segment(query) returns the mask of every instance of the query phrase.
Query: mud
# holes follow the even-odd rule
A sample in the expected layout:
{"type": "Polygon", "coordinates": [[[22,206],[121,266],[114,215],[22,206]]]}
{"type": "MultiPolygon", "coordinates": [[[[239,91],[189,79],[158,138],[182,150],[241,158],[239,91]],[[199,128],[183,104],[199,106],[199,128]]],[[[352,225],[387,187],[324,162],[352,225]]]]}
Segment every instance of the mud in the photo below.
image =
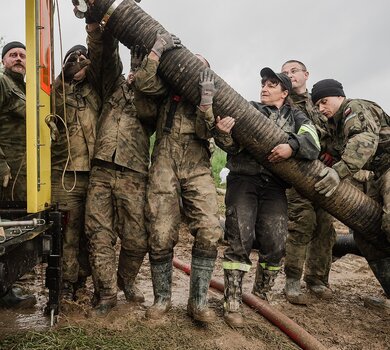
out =
{"type": "MultiPolygon", "coordinates": [[[[153,295],[148,262],[145,258],[137,283],[145,295],[145,303],[137,305],[127,303],[122,292],[118,293],[118,306],[104,319],[91,319],[87,317],[92,293],[92,282],[88,281],[87,288],[78,292],[78,302],[68,304],[63,307],[56,326],[51,331],[48,318],[43,316],[47,293],[43,286],[44,276],[44,267],[37,267],[33,274],[24,278],[24,283],[38,296],[38,302],[34,309],[21,312],[0,309],[0,349],[182,349],[300,349],[289,338],[260,315],[248,307],[244,307],[244,315],[248,324],[243,330],[232,330],[222,320],[222,295],[213,289],[209,291],[210,303],[219,316],[215,324],[207,327],[194,323],[186,314],[185,310],[188,296],[189,278],[185,273],[175,269],[173,279],[173,308],[166,317],[156,322],[149,321],[144,318],[145,309],[153,303],[153,295]],[[86,342],[72,346],[75,338],[84,339],[85,336],[86,342]],[[45,345],[40,348],[37,344],[43,340],[45,345]]],[[[381,350],[390,349],[390,313],[366,308],[363,303],[364,296],[384,297],[381,289],[364,259],[353,255],[346,255],[333,263],[330,277],[331,287],[334,292],[332,300],[322,301],[311,295],[309,306],[296,306],[286,302],[283,292],[285,277],[283,273],[278,276],[274,290],[269,296],[271,305],[288,316],[314,336],[327,348],[333,350],[355,350],[360,349],[381,350]]],[[[184,262],[190,263],[192,238],[183,226],[180,240],[174,255],[184,262]]],[[[214,274],[215,278],[222,279],[223,275],[221,266],[224,247],[222,243],[219,249],[219,257],[214,274]]],[[[250,293],[255,271],[254,267],[244,278],[244,292],[250,293]]],[[[338,232],[346,232],[346,228],[336,222],[338,232]]],[[[254,263],[258,260],[255,250],[251,256],[254,263]]]]}

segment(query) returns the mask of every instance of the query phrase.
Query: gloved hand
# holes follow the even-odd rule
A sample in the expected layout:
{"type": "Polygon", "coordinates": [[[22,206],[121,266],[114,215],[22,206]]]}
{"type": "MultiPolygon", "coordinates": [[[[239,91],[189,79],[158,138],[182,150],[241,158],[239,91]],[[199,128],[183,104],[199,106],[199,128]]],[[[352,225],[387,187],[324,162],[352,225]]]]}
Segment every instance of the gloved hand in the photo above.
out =
{"type": "Polygon", "coordinates": [[[199,81],[200,91],[201,96],[200,105],[211,105],[213,102],[213,98],[217,90],[215,86],[215,81],[213,72],[208,68],[205,69],[205,70],[200,73],[200,77],[199,81]]]}
{"type": "Polygon", "coordinates": [[[5,161],[1,163],[1,167],[0,172],[1,176],[0,178],[2,181],[2,185],[5,189],[7,187],[10,179],[12,179],[11,172],[11,170],[7,163],[5,161]]]}
{"type": "Polygon", "coordinates": [[[53,142],[57,142],[60,138],[60,134],[57,126],[55,122],[56,118],[55,116],[51,115],[50,115],[45,118],[45,121],[48,126],[50,130],[50,136],[53,142]]]}
{"type": "Polygon", "coordinates": [[[325,194],[325,197],[329,197],[334,193],[338,186],[340,182],[340,178],[337,172],[332,168],[328,167],[324,168],[319,175],[320,176],[324,178],[315,184],[315,190],[321,194],[325,194]]]}
{"type": "Polygon", "coordinates": [[[81,53],[80,51],[76,51],[70,55],[63,66],[64,78],[67,82],[71,81],[76,73],[91,63],[92,62],[88,59],[82,59],[80,60],[81,53]]]}
{"type": "Polygon", "coordinates": [[[320,155],[319,160],[323,162],[326,166],[331,167],[335,164],[335,160],[329,153],[325,152],[320,155]]]}
{"type": "Polygon", "coordinates": [[[156,40],[152,48],[152,51],[160,58],[164,52],[175,48],[181,48],[182,46],[180,39],[174,35],[162,30],[158,30],[156,36],[156,40]]]}
{"type": "Polygon", "coordinates": [[[138,45],[131,47],[131,60],[130,65],[132,73],[133,72],[137,71],[136,70],[141,64],[146,53],[145,50],[138,45]]]}

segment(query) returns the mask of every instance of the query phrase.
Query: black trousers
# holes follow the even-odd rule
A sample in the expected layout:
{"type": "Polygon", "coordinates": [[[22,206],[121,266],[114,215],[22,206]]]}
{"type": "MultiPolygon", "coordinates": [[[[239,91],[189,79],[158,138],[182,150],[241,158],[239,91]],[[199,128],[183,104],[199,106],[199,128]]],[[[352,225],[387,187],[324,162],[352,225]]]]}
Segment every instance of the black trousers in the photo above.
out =
{"type": "Polygon", "coordinates": [[[285,188],[268,176],[257,175],[253,176],[229,174],[227,178],[227,190],[225,199],[226,209],[226,238],[229,245],[224,254],[225,261],[236,262],[247,265],[252,265],[249,256],[252,248],[255,242],[259,250],[259,263],[264,263],[271,266],[279,266],[285,251],[285,242],[287,234],[287,223],[288,219],[287,208],[287,201],[285,192],[285,188]]]}

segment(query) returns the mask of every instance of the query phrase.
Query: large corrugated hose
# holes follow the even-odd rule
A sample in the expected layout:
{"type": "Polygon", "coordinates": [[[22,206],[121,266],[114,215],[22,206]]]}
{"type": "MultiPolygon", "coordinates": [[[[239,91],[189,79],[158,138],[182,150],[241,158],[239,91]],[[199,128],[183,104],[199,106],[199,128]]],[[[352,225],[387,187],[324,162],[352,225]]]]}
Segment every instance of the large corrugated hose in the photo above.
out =
{"type": "MultiPolygon", "coordinates": [[[[319,174],[325,165],[319,161],[307,161],[292,159],[278,163],[270,164],[266,159],[272,148],[276,145],[287,142],[287,134],[252,106],[220,77],[215,73],[218,90],[214,98],[213,106],[215,115],[232,116],[236,122],[233,131],[234,138],[250,152],[259,162],[286,181],[292,184],[304,196],[318,203],[330,213],[362,236],[365,241],[369,241],[376,248],[375,259],[379,259],[390,255],[390,244],[380,229],[382,209],[380,205],[347,182],[342,181],[337,190],[329,199],[315,192],[314,185],[319,179],[319,174]]],[[[94,0],[94,4],[91,8],[95,18],[102,18],[114,2],[117,7],[107,22],[106,30],[110,30],[115,37],[129,48],[134,45],[142,45],[150,50],[154,43],[157,30],[163,28],[160,24],[147,14],[132,0],[94,0]]],[[[202,62],[186,48],[182,48],[169,51],[162,56],[159,68],[159,74],[181,95],[194,104],[198,104],[200,99],[198,87],[199,74],[204,68],[202,62]]],[[[369,252],[365,256],[370,261],[369,252]]]]}

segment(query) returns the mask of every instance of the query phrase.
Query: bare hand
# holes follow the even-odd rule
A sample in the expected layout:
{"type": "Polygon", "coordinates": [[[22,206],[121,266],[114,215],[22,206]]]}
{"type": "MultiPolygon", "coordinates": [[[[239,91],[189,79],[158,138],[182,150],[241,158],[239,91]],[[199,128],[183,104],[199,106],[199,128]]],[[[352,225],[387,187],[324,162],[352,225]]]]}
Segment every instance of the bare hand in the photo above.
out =
{"type": "Polygon", "coordinates": [[[222,118],[219,116],[217,116],[216,119],[216,127],[220,132],[228,134],[232,132],[231,131],[235,124],[235,121],[233,117],[227,116],[223,118],[222,118]]]}
{"type": "Polygon", "coordinates": [[[287,159],[291,157],[293,153],[293,151],[289,144],[279,144],[271,150],[271,154],[268,157],[268,161],[272,163],[277,162],[279,162],[287,159]]]}

